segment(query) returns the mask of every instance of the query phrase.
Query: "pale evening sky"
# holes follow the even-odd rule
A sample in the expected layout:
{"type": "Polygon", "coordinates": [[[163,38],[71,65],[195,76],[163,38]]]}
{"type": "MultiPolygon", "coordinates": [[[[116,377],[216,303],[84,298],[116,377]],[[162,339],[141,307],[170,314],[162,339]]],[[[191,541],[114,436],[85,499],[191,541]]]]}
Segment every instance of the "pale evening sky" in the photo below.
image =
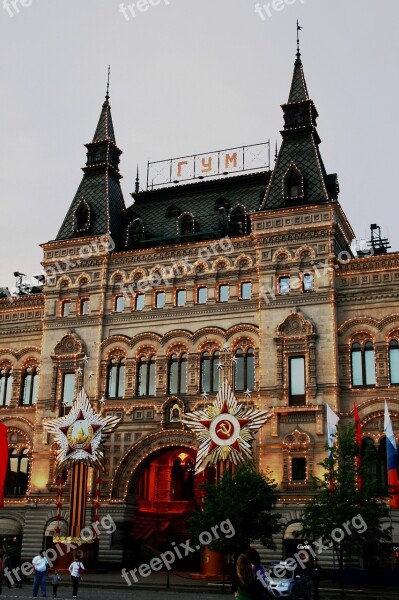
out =
{"type": "Polygon", "coordinates": [[[111,105],[118,146],[124,151],[120,164],[125,202],[129,206],[138,162],[143,186],[147,161],[272,140],[273,147],[283,123],[280,105],[287,100],[296,52],[295,34],[296,18],[300,20],[302,57],[309,93],[319,111],[318,130],[322,140],[320,149],[328,173],[338,172],[341,190],[339,199],[358,238],[368,237],[370,223],[377,222],[395,250],[399,250],[397,207],[398,100],[399,0],[289,0],[259,1],[257,14],[254,0],[157,0],[149,0],[148,8],[141,12],[146,0],[19,0],[0,0],[1,80],[2,84],[0,200],[2,209],[0,267],[0,286],[14,285],[13,271],[18,270],[30,275],[40,272],[41,251],[38,244],[54,239],[79,185],[85,160],[85,144],[92,139],[104,97],[108,64],[111,64],[111,105]]]}

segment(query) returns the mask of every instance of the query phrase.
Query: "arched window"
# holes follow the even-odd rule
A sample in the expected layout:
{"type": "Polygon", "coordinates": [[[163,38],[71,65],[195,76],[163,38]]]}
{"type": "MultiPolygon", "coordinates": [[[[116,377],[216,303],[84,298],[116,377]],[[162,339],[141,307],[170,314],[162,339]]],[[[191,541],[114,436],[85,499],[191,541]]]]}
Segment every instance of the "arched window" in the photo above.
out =
{"type": "Polygon", "coordinates": [[[38,392],[39,374],[37,367],[27,367],[23,375],[22,384],[22,396],[21,403],[24,405],[29,405],[36,404],[38,396],[38,392]]]}
{"type": "Polygon", "coordinates": [[[75,228],[74,228],[76,232],[87,231],[90,227],[90,207],[86,201],[82,200],[76,211],[75,216],[75,228]]]}
{"type": "Polygon", "coordinates": [[[12,370],[11,368],[5,368],[0,371],[0,407],[8,406],[10,404],[12,395],[12,385],[13,381],[12,370]]]}
{"type": "Polygon", "coordinates": [[[373,343],[371,341],[367,341],[362,348],[359,342],[352,343],[351,354],[352,385],[355,387],[364,386],[372,386],[376,384],[375,365],[375,355],[373,343]]]}
{"type": "Polygon", "coordinates": [[[303,178],[302,174],[298,168],[293,164],[289,169],[284,178],[284,195],[287,200],[294,200],[300,198],[302,198],[304,194],[303,189],[303,178]]]}
{"type": "Polygon", "coordinates": [[[232,209],[230,213],[230,233],[233,235],[242,235],[247,233],[247,218],[246,211],[244,207],[239,206],[232,209]]]}
{"type": "Polygon", "coordinates": [[[391,340],[389,344],[389,362],[390,384],[399,384],[399,344],[397,340],[391,340]]]}
{"type": "Polygon", "coordinates": [[[125,390],[125,358],[118,359],[113,357],[110,361],[108,369],[107,396],[110,398],[119,398],[124,396],[125,390]]]}
{"type": "Polygon", "coordinates": [[[194,233],[195,227],[194,217],[192,214],[188,213],[183,213],[185,214],[182,214],[179,220],[179,234],[182,235],[188,235],[192,233],[194,233]]]}
{"type": "Polygon", "coordinates": [[[251,392],[254,388],[255,382],[255,373],[254,350],[250,347],[245,354],[242,349],[238,348],[235,352],[234,359],[234,368],[235,374],[234,378],[235,384],[235,390],[240,391],[250,390],[251,392]]]}
{"type": "Polygon", "coordinates": [[[136,389],[136,395],[141,396],[155,396],[155,356],[150,356],[149,358],[142,356],[139,360],[137,366],[136,389]]]}
{"type": "Polygon", "coordinates": [[[217,392],[219,388],[219,372],[218,365],[220,361],[220,356],[218,350],[211,355],[207,352],[203,352],[201,356],[201,361],[200,365],[201,373],[201,392],[204,393],[213,392],[217,392]]]}
{"type": "Polygon", "coordinates": [[[127,246],[134,246],[139,244],[144,238],[144,226],[142,220],[138,218],[136,218],[128,225],[127,246]]]}
{"type": "Polygon", "coordinates": [[[187,390],[187,354],[184,353],[179,356],[176,354],[172,354],[169,360],[168,371],[168,394],[185,394],[187,390]]]}
{"type": "Polygon", "coordinates": [[[16,449],[11,449],[9,456],[9,469],[5,484],[5,495],[18,496],[25,495],[28,487],[29,464],[28,455],[28,449],[23,449],[19,451],[16,449]]]}

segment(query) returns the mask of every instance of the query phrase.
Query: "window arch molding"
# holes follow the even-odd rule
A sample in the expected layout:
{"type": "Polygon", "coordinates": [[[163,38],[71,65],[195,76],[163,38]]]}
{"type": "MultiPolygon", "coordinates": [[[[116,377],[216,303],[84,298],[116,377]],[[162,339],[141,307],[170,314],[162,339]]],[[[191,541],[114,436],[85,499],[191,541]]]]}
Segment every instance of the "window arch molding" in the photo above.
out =
{"type": "Polygon", "coordinates": [[[317,364],[316,341],[318,337],[315,326],[311,321],[304,318],[300,313],[296,312],[289,315],[277,328],[275,339],[277,350],[277,386],[280,390],[279,395],[283,404],[293,406],[307,404],[316,397],[317,389],[317,364]]]}
{"type": "Polygon", "coordinates": [[[313,437],[308,433],[297,427],[295,430],[285,436],[282,446],[283,452],[283,476],[282,481],[284,486],[292,489],[308,484],[313,472],[313,463],[314,441],[313,437]]]}

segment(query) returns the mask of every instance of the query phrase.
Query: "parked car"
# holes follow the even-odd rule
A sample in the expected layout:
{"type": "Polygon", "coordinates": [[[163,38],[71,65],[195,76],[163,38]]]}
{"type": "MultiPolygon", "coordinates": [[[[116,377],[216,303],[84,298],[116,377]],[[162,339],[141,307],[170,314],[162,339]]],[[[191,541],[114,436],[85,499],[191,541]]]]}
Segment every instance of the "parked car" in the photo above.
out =
{"type": "Polygon", "coordinates": [[[302,598],[306,600],[311,600],[312,589],[311,584],[311,578],[304,574],[303,571],[288,569],[287,564],[283,561],[277,561],[272,563],[272,567],[268,570],[268,574],[266,577],[266,581],[268,592],[275,597],[287,598],[290,600],[295,600],[298,598],[302,598]],[[278,571],[285,572],[281,578],[277,576],[278,571]]]}

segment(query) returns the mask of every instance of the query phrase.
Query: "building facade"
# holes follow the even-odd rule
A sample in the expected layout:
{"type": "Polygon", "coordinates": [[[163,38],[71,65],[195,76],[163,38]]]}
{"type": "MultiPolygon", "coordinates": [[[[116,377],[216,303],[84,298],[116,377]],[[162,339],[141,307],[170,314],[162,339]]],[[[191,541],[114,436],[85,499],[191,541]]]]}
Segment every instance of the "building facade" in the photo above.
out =
{"type": "MultiPolygon", "coordinates": [[[[271,468],[281,493],[278,507],[286,525],[270,558],[286,556],[296,547],[292,537],[311,492],[310,477],[321,473],[319,464],[325,457],[327,404],[346,421],[353,421],[353,404],[358,406],[365,445],[373,445],[378,456],[376,477],[386,478],[383,403],[387,399],[395,432],[399,433],[399,254],[386,252],[386,244],[375,238],[369,252],[353,252],[354,233],[338,200],[338,176],[326,172],[320,153],[316,121],[318,113],[307,91],[301,58],[298,51],[288,101],[283,106],[282,142],[273,170],[173,186],[131,193],[135,203],[126,207],[120,186],[119,157],[107,94],[93,139],[88,145],[83,178],[56,238],[42,245],[46,281],[41,291],[0,299],[0,420],[9,428],[10,472],[7,480],[5,507],[0,513],[0,534],[4,542],[21,544],[21,557],[30,559],[42,543],[49,545],[58,523],[67,532],[68,503],[65,499],[57,522],[56,446],[43,426],[47,420],[67,413],[78,390],[84,387],[95,409],[104,414],[117,414],[122,420],[106,445],[106,469],[100,478],[100,515],[110,515],[118,527],[112,535],[99,537],[99,561],[118,565],[140,546],[161,547],[172,540],[187,539],[186,519],[198,501],[201,476],[193,476],[197,440],[182,422],[184,414],[214,401],[221,376],[229,380],[240,404],[269,410],[272,416],[258,434],[252,450],[259,469],[271,468]]],[[[90,473],[87,523],[91,523],[96,473],[90,473]]],[[[393,510],[394,541],[399,542],[399,515],[393,510]]]]}

